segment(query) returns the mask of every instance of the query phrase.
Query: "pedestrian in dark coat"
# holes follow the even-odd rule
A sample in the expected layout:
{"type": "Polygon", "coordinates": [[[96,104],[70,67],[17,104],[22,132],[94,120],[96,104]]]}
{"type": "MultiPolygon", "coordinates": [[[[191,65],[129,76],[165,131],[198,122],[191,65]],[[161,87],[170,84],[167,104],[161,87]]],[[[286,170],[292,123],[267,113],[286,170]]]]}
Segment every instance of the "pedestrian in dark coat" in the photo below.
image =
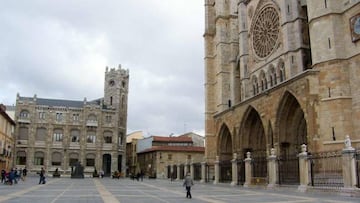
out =
{"type": "Polygon", "coordinates": [[[186,189],[187,193],[186,194],[186,198],[190,198],[191,199],[192,197],[191,192],[191,188],[194,184],[193,185],[193,181],[189,173],[187,173],[186,177],[185,177],[183,185],[186,189]]]}
{"type": "Polygon", "coordinates": [[[39,184],[45,184],[45,172],[44,168],[41,168],[40,175],[39,173],[40,179],[39,180],[39,184]]]}

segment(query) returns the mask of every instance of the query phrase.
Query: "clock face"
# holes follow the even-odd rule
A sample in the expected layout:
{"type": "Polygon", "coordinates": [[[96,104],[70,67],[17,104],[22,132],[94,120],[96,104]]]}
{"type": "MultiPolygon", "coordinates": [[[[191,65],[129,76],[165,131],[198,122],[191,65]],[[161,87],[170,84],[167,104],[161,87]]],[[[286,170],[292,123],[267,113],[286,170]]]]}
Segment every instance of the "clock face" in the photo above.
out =
{"type": "Polygon", "coordinates": [[[114,80],[110,80],[109,82],[109,86],[114,86],[115,84],[114,80]]]}
{"type": "Polygon", "coordinates": [[[354,26],[354,32],[359,35],[360,35],[360,16],[359,16],[355,19],[354,26]]]}

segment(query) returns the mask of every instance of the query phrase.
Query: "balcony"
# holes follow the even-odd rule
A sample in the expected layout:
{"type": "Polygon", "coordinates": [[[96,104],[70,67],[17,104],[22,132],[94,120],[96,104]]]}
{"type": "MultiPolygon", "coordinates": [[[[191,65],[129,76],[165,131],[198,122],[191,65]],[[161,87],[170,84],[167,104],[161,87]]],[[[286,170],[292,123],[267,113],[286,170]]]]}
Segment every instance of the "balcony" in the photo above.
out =
{"type": "Polygon", "coordinates": [[[19,118],[18,121],[18,123],[23,123],[30,124],[30,119],[28,118],[19,118]]]}
{"type": "Polygon", "coordinates": [[[86,122],[86,126],[89,127],[97,127],[98,126],[98,122],[95,120],[87,120],[86,122]]]}
{"type": "Polygon", "coordinates": [[[17,146],[19,147],[23,147],[27,146],[28,142],[28,140],[18,140],[16,143],[17,146]]]}
{"type": "Polygon", "coordinates": [[[70,142],[69,150],[70,149],[80,149],[80,143],[78,142],[70,142]]]}
{"type": "Polygon", "coordinates": [[[112,150],[112,148],[113,144],[111,143],[104,143],[102,147],[102,150],[112,150]]]}

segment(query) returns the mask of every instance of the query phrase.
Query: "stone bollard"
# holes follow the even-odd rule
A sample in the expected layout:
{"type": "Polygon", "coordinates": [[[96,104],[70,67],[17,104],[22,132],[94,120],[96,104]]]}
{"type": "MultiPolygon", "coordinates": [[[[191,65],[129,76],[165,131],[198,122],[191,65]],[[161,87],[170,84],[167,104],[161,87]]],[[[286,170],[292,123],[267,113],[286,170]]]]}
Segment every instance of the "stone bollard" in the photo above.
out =
{"type": "Polygon", "coordinates": [[[309,163],[307,150],[307,146],[304,144],[302,145],[301,146],[301,152],[299,155],[299,165],[300,185],[298,188],[299,191],[304,192],[306,191],[308,186],[310,182],[309,173],[309,163]]]}
{"type": "Polygon", "coordinates": [[[219,168],[219,156],[216,156],[216,159],[214,163],[214,174],[215,172],[214,177],[215,175],[214,179],[213,184],[218,184],[219,182],[219,171],[220,173],[219,168]]]}
{"type": "Polygon", "coordinates": [[[351,145],[351,141],[349,135],[346,135],[344,142],[345,146],[345,147],[342,152],[342,163],[343,169],[342,167],[343,174],[344,188],[355,188],[357,183],[356,177],[356,173],[355,156],[356,151],[351,145]]]}
{"type": "Polygon", "coordinates": [[[246,153],[247,158],[243,161],[245,161],[245,180],[244,187],[249,187],[251,185],[252,173],[252,164],[251,153],[249,152],[246,153]]]}
{"type": "Polygon", "coordinates": [[[238,173],[237,160],[237,155],[235,152],[233,155],[233,159],[231,160],[232,166],[232,180],[231,185],[234,186],[238,184],[238,175],[237,171],[238,173]]]}
{"type": "Polygon", "coordinates": [[[199,182],[204,183],[205,183],[206,177],[206,162],[205,159],[202,163],[201,161],[201,181],[199,182]]]}
{"type": "Polygon", "coordinates": [[[275,149],[273,148],[271,148],[270,152],[270,156],[268,158],[269,180],[268,186],[269,188],[277,186],[278,182],[278,168],[277,157],[275,153],[275,149]]]}

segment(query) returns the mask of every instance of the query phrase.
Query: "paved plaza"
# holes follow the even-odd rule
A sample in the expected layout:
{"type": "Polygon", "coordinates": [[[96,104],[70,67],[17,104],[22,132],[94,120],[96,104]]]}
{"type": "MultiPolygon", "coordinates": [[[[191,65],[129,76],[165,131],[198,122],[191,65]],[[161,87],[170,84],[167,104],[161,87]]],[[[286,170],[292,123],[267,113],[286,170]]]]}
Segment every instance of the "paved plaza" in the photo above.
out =
{"type": "Polygon", "coordinates": [[[0,202],[13,203],[77,203],[98,203],[102,202],[111,203],[139,203],[143,202],[150,203],[182,203],[186,202],[201,203],[207,202],[214,203],[259,203],[343,203],[347,202],[360,203],[360,198],[343,196],[323,192],[319,193],[304,193],[298,192],[295,188],[259,189],[250,189],[237,186],[233,187],[223,184],[218,185],[195,183],[192,192],[193,198],[189,199],[185,198],[186,193],[181,181],[175,181],[171,182],[167,180],[146,179],[142,182],[128,179],[114,179],[106,178],[102,179],[94,178],[77,179],[63,178],[47,178],[47,183],[44,185],[38,185],[38,177],[29,177],[25,182],[21,181],[17,184],[11,186],[0,184],[0,202]]]}

